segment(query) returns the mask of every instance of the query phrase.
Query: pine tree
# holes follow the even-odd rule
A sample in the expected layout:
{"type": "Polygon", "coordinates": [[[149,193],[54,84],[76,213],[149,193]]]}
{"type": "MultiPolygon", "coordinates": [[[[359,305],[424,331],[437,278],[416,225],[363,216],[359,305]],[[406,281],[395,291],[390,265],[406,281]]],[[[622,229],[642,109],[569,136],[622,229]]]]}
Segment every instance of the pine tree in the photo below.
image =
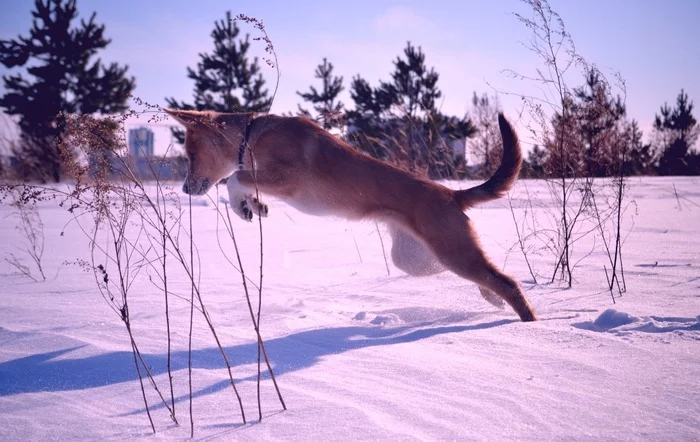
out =
{"type": "Polygon", "coordinates": [[[396,162],[391,159],[383,140],[387,137],[383,127],[385,122],[382,118],[383,109],[376,98],[376,90],[365,80],[358,75],[352,78],[350,93],[352,99],[355,104],[355,108],[346,112],[345,118],[348,125],[348,141],[359,149],[376,158],[396,162]]]}
{"type": "Polygon", "coordinates": [[[562,105],[563,112],[555,112],[551,119],[552,132],[551,138],[545,139],[544,149],[546,153],[545,173],[547,177],[568,178],[580,176],[585,164],[585,146],[579,131],[578,120],[574,114],[573,110],[575,106],[573,98],[565,95],[562,105]]]}
{"type": "Polygon", "coordinates": [[[581,174],[591,177],[596,176],[606,176],[616,161],[613,154],[616,130],[624,117],[626,109],[620,97],[612,98],[609,86],[596,69],[592,68],[587,72],[586,83],[583,87],[574,89],[575,102],[572,111],[579,127],[578,131],[582,139],[584,150],[580,159],[581,174]]]}
{"type": "Polygon", "coordinates": [[[700,172],[696,168],[694,155],[690,150],[698,138],[699,132],[696,119],[692,114],[693,104],[689,99],[687,94],[682,89],[677,98],[676,107],[672,109],[665,103],[660,109],[661,115],[655,115],[654,128],[659,156],[658,172],[662,175],[679,175],[696,174],[700,172]]]}
{"type": "Polygon", "coordinates": [[[105,26],[95,23],[95,12],[87,21],[82,20],[79,27],[71,28],[71,24],[78,15],[75,0],[35,0],[34,18],[29,37],[18,36],[16,40],[0,40],[0,63],[10,69],[27,65],[26,72],[33,79],[27,79],[21,74],[3,76],[6,93],[0,100],[0,106],[9,114],[18,115],[21,134],[20,150],[15,153],[16,159],[24,163],[26,173],[24,178],[51,179],[59,181],[61,177],[62,161],[59,139],[65,130],[65,121],[60,114],[113,114],[125,111],[128,107],[126,102],[135,86],[135,79],[126,77],[127,67],[113,63],[106,65],[92,58],[111,41],[104,37],[105,26]]]}
{"type": "MultiPolygon", "coordinates": [[[[250,39],[247,33],[244,38],[239,37],[240,30],[228,10],[225,20],[217,21],[211,35],[214,42],[214,50],[211,54],[199,53],[200,59],[196,71],[188,67],[187,76],[195,82],[193,95],[195,104],[179,102],[174,98],[166,98],[167,106],[174,109],[197,110],[212,110],[220,112],[267,112],[273,102],[265,87],[265,81],[261,73],[258,58],[254,57],[251,63],[249,59],[250,39]]],[[[173,134],[180,144],[184,143],[184,131],[173,128],[173,134]]]]}
{"type": "Polygon", "coordinates": [[[425,54],[409,42],[403,53],[406,58],[397,57],[390,82],[380,82],[379,88],[372,88],[367,81],[358,76],[353,78],[350,91],[351,97],[355,103],[355,109],[347,112],[348,123],[351,130],[349,138],[351,142],[372,155],[388,160],[414,171],[425,170],[433,178],[452,176],[455,171],[453,150],[447,143],[475,134],[475,128],[468,118],[447,117],[437,110],[436,102],[442,95],[437,86],[439,75],[433,68],[427,69],[425,62],[425,54]]]}
{"type": "Polygon", "coordinates": [[[643,134],[638,125],[637,120],[632,120],[626,129],[625,134],[625,141],[628,145],[628,153],[625,166],[625,175],[647,175],[653,172],[654,162],[655,158],[653,152],[651,144],[643,142],[643,134]]]}
{"type": "Polygon", "coordinates": [[[391,75],[392,81],[388,83],[382,82],[380,88],[390,99],[386,104],[393,105],[400,105],[409,117],[414,118],[421,112],[429,112],[435,109],[435,101],[442,95],[437,86],[439,76],[432,67],[428,70],[425,63],[425,55],[420,47],[416,48],[409,42],[404,50],[405,60],[398,56],[394,63],[394,71],[391,75]]]}
{"type": "MultiPolygon", "coordinates": [[[[302,99],[311,103],[317,114],[317,119],[321,121],[323,127],[327,130],[341,125],[341,118],[344,108],[343,104],[337,100],[340,93],[344,89],[343,84],[343,77],[339,77],[333,76],[333,64],[328,62],[324,56],[322,63],[317,66],[314,77],[322,81],[322,88],[320,92],[312,85],[308,93],[296,92],[302,99]]],[[[299,106],[299,113],[310,118],[312,117],[309,111],[299,106]]]]}
{"type": "Polygon", "coordinates": [[[471,121],[475,122],[476,134],[469,142],[469,150],[477,159],[481,165],[478,174],[479,178],[488,178],[493,174],[499,165],[502,154],[502,145],[500,131],[497,120],[498,112],[498,100],[495,96],[490,99],[486,93],[479,97],[475,91],[472,98],[472,107],[469,113],[471,121]]]}
{"type": "Polygon", "coordinates": [[[429,71],[425,63],[425,55],[420,47],[416,48],[409,42],[404,50],[405,60],[398,56],[394,63],[394,71],[391,75],[392,81],[388,83],[381,82],[377,95],[381,105],[387,109],[393,105],[398,105],[404,112],[405,129],[408,139],[408,147],[413,157],[417,156],[416,144],[418,118],[419,114],[428,115],[435,113],[435,101],[442,95],[437,86],[439,76],[432,67],[429,71]]]}
{"type": "Polygon", "coordinates": [[[355,114],[359,117],[375,118],[379,118],[384,108],[377,99],[376,92],[369,84],[366,80],[357,75],[352,80],[350,93],[355,105],[355,111],[349,111],[348,114],[355,114]]]}
{"type": "Polygon", "coordinates": [[[529,151],[526,163],[527,163],[527,167],[525,168],[528,178],[544,178],[546,175],[545,171],[545,167],[547,159],[547,152],[543,149],[538,146],[539,145],[534,145],[532,149],[529,151]]]}
{"type": "Polygon", "coordinates": [[[592,68],[587,72],[585,84],[573,90],[573,94],[564,97],[563,107],[567,112],[556,112],[552,119],[552,138],[544,143],[544,147],[547,152],[547,163],[545,169],[548,175],[560,177],[594,177],[605,176],[618,171],[619,142],[626,109],[620,97],[612,97],[610,86],[596,68],[592,68]]]}

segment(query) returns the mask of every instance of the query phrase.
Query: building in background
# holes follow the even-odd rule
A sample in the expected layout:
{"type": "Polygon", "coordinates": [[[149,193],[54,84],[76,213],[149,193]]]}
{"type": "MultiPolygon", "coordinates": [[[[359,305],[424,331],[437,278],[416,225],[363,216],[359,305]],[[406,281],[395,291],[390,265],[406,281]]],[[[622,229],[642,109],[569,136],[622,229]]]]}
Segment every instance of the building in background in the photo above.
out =
{"type": "Polygon", "coordinates": [[[140,128],[130,129],[128,133],[128,145],[129,155],[136,158],[143,157],[148,158],[154,156],[154,136],[153,131],[145,127],[138,127],[140,128]]]}
{"type": "Polygon", "coordinates": [[[90,172],[92,176],[113,179],[139,180],[144,182],[153,181],[163,182],[170,181],[181,182],[186,175],[188,163],[187,158],[181,155],[163,156],[154,156],[154,132],[153,127],[142,127],[128,129],[127,142],[127,155],[122,155],[114,150],[98,151],[89,158],[90,172]]]}

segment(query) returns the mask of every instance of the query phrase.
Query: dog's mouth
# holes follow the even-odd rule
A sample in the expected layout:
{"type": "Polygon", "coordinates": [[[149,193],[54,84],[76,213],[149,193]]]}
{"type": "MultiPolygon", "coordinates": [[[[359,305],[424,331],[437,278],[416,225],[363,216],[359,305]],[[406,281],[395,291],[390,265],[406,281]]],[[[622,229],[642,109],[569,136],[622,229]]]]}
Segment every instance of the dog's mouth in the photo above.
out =
{"type": "Polygon", "coordinates": [[[206,193],[211,187],[211,182],[208,178],[198,179],[193,179],[188,176],[184,181],[182,189],[185,194],[194,195],[202,195],[206,193]]]}

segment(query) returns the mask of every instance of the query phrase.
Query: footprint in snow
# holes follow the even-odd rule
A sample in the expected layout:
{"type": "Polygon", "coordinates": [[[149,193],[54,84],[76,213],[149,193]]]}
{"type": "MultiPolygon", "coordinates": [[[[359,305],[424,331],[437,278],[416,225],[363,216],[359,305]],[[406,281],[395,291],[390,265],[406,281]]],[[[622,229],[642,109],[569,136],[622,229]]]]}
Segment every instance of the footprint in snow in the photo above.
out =
{"type": "MultiPolygon", "coordinates": [[[[682,331],[700,331],[700,315],[695,317],[688,318],[680,317],[648,316],[641,317],[633,315],[613,309],[607,309],[602,313],[593,321],[588,321],[572,325],[577,328],[599,332],[606,332],[618,334],[627,334],[635,331],[649,333],[664,333],[682,331]]],[[[697,339],[700,339],[699,333],[697,339]]]]}

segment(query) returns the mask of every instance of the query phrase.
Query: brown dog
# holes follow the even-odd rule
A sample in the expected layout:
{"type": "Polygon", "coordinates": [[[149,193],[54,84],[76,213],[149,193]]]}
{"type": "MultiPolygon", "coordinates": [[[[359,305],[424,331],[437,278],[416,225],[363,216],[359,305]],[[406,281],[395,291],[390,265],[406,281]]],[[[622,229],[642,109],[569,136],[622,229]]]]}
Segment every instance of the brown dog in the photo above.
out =
{"type": "Polygon", "coordinates": [[[334,215],[352,219],[370,218],[387,223],[393,238],[392,258],[396,266],[411,275],[427,275],[447,269],[479,285],[481,293],[490,302],[498,306],[504,300],[515,310],[523,321],[536,320],[535,315],[517,283],[499,270],[488,260],[464,211],[477,204],[499,198],[512,187],[521,167],[522,155],[516,134],[505,118],[498,115],[504,150],[501,164],[493,176],[483,184],[464,190],[452,190],[435,182],[424,179],[362,153],[325,131],[310,120],[301,117],[259,116],[249,113],[224,114],[211,112],[164,110],[187,128],[185,147],[189,160],[189,170],[182,189],[186,194],[202,195],[223,178],[229,177],[227,185],[232,210],[245,220],[251,220],[253,213],[267,216],[267,206],[254,197],[259,193],[277,196],[302,212],[318,215],[334,215]]]}

